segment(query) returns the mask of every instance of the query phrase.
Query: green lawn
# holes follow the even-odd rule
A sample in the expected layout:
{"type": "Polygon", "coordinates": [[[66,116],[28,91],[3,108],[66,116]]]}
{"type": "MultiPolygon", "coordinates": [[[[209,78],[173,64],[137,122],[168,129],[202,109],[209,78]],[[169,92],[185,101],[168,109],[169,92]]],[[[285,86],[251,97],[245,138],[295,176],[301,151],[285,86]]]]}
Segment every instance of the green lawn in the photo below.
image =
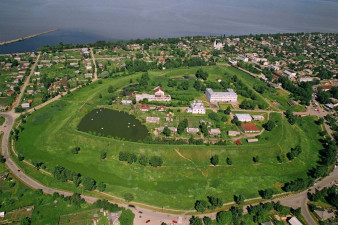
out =
{"type": "MultiPolygon", "coordinates": [[[[233,195],[243,194],[247,198],[258,196],[258,190],[273,187],[279,192],[281,183],[300,177],[305,177],[307,170],[313,167],[318,159],[318,151],[321,147],[318,132],[321,128],[315,125],[314,118],[308,117],[302,118],[302,126],[298,125],[291,126],[281,114],[275,113],[270,115],[270,119],[277,121],[277,126],[272,132],[265,132],[257,143],[245,143],[241,146],[232,145],[220,146],[158,145],[118,141],[110,138],[100,137],[77,131],[77,126],[84,115],[101,103],[98,95],[108,96],[107,87],[111,85],[116,88],[128,85],[131,78],[135,81],[140,74],[119,78],[103,80],[103,84],[94,83],[75,92],[33,113],[28,119],[16,145],[17,151],[23,154],[27,160],[31,160],[44,162],[51,173],[55,166],[59,165],[106,183],[107,187],[106,192],[122,197],[127,193],[132,193],[135,197],[135,201],[167,208],[191,209],[197,199],[204,199],[210,195],[220,196],[226,201],[233,201],[233,195]],[[160,168],[144,167],[136,163],[131,165],[118,161],[118,155],[119,151],[128,151],[151,156],[156,155],[163,157],[164,165],[160,168]],[[298,144],[302,146],[303,153],[292,162],[278,163],[276,158],[278,154],[285,154],[298,144]],[[220,157],[220,166],[210,167],[209,157],[217,153],[220,157]],[[69,150],[77,145],[82,148],[78,155],[73,155],[69,150]],[[100,151],[107,151],[108,155],[107,159],[100,160],[100,151]],[[260,163],[254,164],[251,158],[258,154],[260,158],[260,163]],[[234,165],[228,166],[225,162],[227,157],[232,159],[234,165]],[[181,157],[176,151],[180,152],[185,158],[181,157]]],[[[177,76],[195,72],[184,72],[184,68],[165,72],[165,74],[177,76]]],[[[161,75],[162,71],[150,73],[151,77],[161,75]]],[[[62,186],[66,189],[68,185],[55,181],[58,187],[62,186]]],[[[40,180],[42,175],[30,174],[40,180]]],[[[209,69],[218,70],[217,66],[209,69]]]]}

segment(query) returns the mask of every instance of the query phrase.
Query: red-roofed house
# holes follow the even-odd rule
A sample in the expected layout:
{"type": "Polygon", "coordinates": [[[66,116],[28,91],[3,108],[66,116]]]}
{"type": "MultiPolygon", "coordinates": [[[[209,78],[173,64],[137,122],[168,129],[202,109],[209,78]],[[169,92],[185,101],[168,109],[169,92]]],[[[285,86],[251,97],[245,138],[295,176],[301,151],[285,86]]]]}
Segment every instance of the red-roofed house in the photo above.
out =
{"type": "Polygon", "coordinates": [[[245,133],[251,133],[260,132],[260,131],[257,126],[253,123],[242,123],[241,126],[245,133]]]}
{"type": "Polygon", "coordinates": [[[143,104],[140,106],[140,110],[143,111],[149,111],[149,105],[147,104],[143,104]]]}

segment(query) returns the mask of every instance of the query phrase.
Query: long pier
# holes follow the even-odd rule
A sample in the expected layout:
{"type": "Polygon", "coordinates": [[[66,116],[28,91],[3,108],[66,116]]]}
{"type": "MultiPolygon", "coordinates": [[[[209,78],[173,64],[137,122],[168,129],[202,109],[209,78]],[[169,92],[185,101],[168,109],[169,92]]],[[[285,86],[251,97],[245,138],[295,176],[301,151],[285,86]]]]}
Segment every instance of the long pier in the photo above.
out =
{"type": "Polygon", "coordinates": [[[32,38],[42,35],[53,32],[59,30],[59,28],[55,28],[57,29],[50,30],[36,34],[31,35],[24,37],[19,38],[7,41],[0,42],[0,46],[9,44],[21,41],[32,38]]]}

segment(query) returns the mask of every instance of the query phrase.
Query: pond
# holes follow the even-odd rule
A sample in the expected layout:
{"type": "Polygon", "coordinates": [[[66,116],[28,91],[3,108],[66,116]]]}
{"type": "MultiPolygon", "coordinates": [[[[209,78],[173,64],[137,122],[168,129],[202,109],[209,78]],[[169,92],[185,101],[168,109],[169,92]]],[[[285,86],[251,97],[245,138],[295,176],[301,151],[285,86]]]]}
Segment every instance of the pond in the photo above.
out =
{"type": "Polygon", "coordinates": [[[142,140],[148,135],[148,131],[146,127],[138,120],[135,117],[124,112],[120,112],[115,110],[103,109],[94,109],[83,118],[78,126],[78,130],[85,132],[93,132],[102,134],[105,136],[109,136],[123,138],[127,140],[135,141],[142,140]]]}

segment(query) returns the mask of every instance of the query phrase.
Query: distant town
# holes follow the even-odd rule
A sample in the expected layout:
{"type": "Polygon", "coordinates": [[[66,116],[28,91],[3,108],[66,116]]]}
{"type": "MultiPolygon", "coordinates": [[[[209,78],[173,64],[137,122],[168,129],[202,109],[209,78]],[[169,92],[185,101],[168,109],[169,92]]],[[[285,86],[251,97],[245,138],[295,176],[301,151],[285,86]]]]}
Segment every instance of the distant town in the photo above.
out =
{"type": "Polygon", "coordinates": [[[2,152],[0,168],[0,193],[5,193],[0,199],[0,223],[43,224],[153,224],[261,224],[265,225],[282,224],[337,224],[337,198],[338,173],[335,168],[337,163],[338,119],[337,34],[323,33],[281,33],[239,36],[204,36],[107,42],[103,41],[87,44],[59,44],[55,46],[44,46],[35,52],[0,55],[0,99],[2,143],[2,152]],[[43,204],[57,208],[52,220],[48,217],[51,211],[43,210],[43,204]],[[20,202],[21,196],[26,202],[20,202]]]}

